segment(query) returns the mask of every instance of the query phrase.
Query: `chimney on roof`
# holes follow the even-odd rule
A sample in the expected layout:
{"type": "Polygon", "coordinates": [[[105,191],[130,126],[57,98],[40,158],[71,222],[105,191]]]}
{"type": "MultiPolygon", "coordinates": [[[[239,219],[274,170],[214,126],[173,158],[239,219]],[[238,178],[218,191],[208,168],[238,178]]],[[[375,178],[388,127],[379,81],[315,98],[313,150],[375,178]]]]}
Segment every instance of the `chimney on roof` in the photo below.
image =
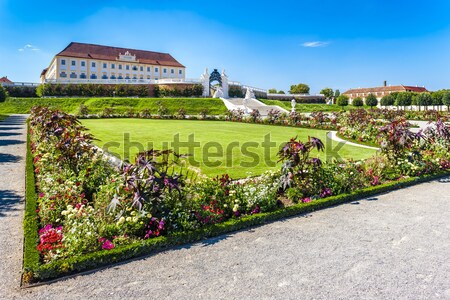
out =
{"type": "Polygon", "coordinates": [[[384,83],[384,87],[388,86],[387,85],[387,81],[385,79],[384,83]]]}

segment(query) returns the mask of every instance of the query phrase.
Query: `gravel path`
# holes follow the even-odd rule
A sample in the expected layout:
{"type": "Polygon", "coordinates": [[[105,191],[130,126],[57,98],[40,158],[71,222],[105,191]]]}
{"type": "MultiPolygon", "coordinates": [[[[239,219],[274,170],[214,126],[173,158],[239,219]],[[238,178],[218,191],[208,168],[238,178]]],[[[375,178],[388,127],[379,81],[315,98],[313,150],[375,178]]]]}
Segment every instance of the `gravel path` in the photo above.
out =
{"type": "MultiPolygon", "coordinates": [[[[234,299],[450,299],[450,177],[382,195],[296,217],[165,251],[148,257],[42,286],[19,290],[17,286],[20,271],[22,207],[19,196],[12,206],[15,210],[2,208],[0,217],[1,299],[234,299]]],[[[24,154],[24,144],[15,144],[16,149],[8,149],[14,145],[0,146],[0,152],[15,155],[24,154]]],[[[2,174],[2,189],[9,189],[19,194],[23,194],[23,185],[9,187],[2,174]]],[[[23,177],[23,170],[17,177],[13,182],[20,182],[23,177]]],[[[13,177],[8,173],[8,179],[13,177]]]]}
{"type": "Polygon", "coordinates": [[[7,295],[18,291],[22,265],[22,257],[23,247],[22,243],[23,235],[22,223],[23,217],[25,182],[25,166],[26,144],[26,128],[25,124],[26,116],[18,115],[14,115],[9,117],[0,123],[0,272],[1,276],[0,285],[0,297],[4,300],[3,293],[7,295]]]}

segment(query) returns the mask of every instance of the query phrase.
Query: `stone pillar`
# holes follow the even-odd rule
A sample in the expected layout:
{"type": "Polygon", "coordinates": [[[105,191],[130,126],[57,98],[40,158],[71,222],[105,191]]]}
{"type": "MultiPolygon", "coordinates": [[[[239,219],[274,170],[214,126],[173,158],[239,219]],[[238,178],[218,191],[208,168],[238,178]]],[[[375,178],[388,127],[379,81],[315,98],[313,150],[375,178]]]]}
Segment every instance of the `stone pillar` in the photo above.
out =
{"type": "Polygon", "coordinates": [[[228,90],[229,92],[228,83],[228,77],[225,73],[225,70],[223,70],[221,75],[222,85],[222,89],[223,97],[225,98],[229,98],[229,95],[228,90]]]}
{"type": "Polygon", "coordinates": [[[203,91],[202,96],[205,97],[209,97],[210,95],[210,84],[209,82],[210,76],[208,72],[208,68],[206,68],[204,73],[201,75],[200,80],[203,87],[203,91]]]}

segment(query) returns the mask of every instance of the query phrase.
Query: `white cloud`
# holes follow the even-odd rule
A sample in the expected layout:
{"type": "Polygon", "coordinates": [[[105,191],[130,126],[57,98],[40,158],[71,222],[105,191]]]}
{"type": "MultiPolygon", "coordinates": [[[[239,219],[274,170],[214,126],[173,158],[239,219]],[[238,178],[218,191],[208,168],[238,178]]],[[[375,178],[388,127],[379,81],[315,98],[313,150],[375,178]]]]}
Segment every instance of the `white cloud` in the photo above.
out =
{"type": "Polygon", "coordinates": [[[308,47],[312,48],[321,47],[325,47],[329,45],[330,43],[331,42],[317,41],[312,41],[310,42],[306,42],[301,45],[304,47],[308,47]]]}
{"type": "Polygon", "coordinates": [[[35,51],[40,51],[40,49],[35,46],[30,44],[27,44],[25,45],[21,48],[18,49],[19,52],[28,51],[26,50],[35,51]]]}

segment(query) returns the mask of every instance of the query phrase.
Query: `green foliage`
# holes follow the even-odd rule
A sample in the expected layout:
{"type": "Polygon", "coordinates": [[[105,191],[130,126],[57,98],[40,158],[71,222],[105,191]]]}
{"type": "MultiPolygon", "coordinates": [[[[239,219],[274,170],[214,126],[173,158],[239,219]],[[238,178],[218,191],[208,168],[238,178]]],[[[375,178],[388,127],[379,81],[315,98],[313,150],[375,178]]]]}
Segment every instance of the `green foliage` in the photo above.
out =
{"type": "Polygon", "coordinates": [[[268,90],[268,93],[276,94],[277,92],[278,91],[274,88],[272,88],[268,90]]]}
{"type": "Polygon", "coordinates": [[[366,97],[365,102],[365,104],[370,107],[374,107],[378,105],[378,101],[375,95],[371,94],[370,94],[366,97]]]}
{"type": "Polygon", "coordinates": [[[450,104],[450,91],[446,91],[443,95],[442,99],[443,105],[446,105],[447,106],[447,110],[449,110],[450,104]]]}
{"type": "Polygon", "coordinates": [[[307,84],[301,83],[300,83],[296,85],[291,85],[289,93],[292,94],[309,94],[310,88],[307,84]]]}
{"type": "Polygon", "coordinates": [[[380,102],[381,106],[389,106],[394,105],[395,101],[394,97],[391,95],[386,95],[384,96],[383,96],[380,102]]]}
{"type": "Polygon", "coordinates": [[[417,105],[424,106],[426,107],[431,105],[433,104],[433,100],[430,93],[426,92],[425,92],[417,95],[417,105]]]}
{"type": "Polygon", "coordinates": [[[342,107],[343,108],[349,104],[349,100],[348,96],[344,95],[339,95],[341,96],[338,96],[336,101],[337,105],[342,107]]]}
{"type": "Polygon", "coordinates": [[[353,106],[358,107],[362,107],[364,105],[363,100],[361,97],[356,97],[358,98],[353,99],[352,104],[353,106]]]}
{"type": "Polygon", "coordinates": [[[329,99],[333,97],[334,93],[333,89],[329,88],[325,88],[320,91],[321,92],[319,93],[324,95],[326,99],[329,99]]]}
{"type": "Polygon", "coordinates": [[[245,94],[241,87],[239,86],[230,86],[229,89],[229,97],[234,98],[243,98],[245,94]]]}
{"type": "Polygon", "coordinates": [[[37,196],[35,188],[35,179],[33,161],[33,157],[31,153],[30,142],[30,137],[28,134],[27,139],[26,166],[26,177],[25,212],[23,224],[24,228],[24,254],[23,258],[24,272],[24,280],[29,280],[33,271],[39,267],[40,262],[39,253],[36,248],[38,239],[38,228],[36,208],[37,208],[37,196]]]}
{"type": "Polygon", "coordinates": [[[339,90],[340,89],[336,89],[334,95],[335,98],[339,97],[341,94],[339,90]]]}
{"type": "Polygon", "coordinates": [[[1,85],[0,86],[0,102],[4,102],[8,96],[8,93],[5,88],[1,85]]]}
{"type": "Polygon", "coordinates": [[[7,91],[10,97],[16,97],[25,98],[32,97],[36,97],[36,93],[37,87],[35,86],[5,86],[5,88],[7,91]]]}
{"type": "Polygon", "coordinates": [[[162,86],[158,87],[158,97],[198,97],[202,95],[203,91],[203,86],[199,84],[193,84],[195,85],[188,86],[182,87],[184,88],[170,87],[162,86]]]}
{"type": "Polygon", "coordinates": [[[279,89],[278,94],[284,94],[286,93],[282,90],[280,90],[279,89]]]}
{"type": "Polygon", "coordinates": [[[396,98],[396,103],[394,103],[398,106],[408,106],[412,104],[412,93],[408,92],[402,92],[398,94],[396,98]]]}

